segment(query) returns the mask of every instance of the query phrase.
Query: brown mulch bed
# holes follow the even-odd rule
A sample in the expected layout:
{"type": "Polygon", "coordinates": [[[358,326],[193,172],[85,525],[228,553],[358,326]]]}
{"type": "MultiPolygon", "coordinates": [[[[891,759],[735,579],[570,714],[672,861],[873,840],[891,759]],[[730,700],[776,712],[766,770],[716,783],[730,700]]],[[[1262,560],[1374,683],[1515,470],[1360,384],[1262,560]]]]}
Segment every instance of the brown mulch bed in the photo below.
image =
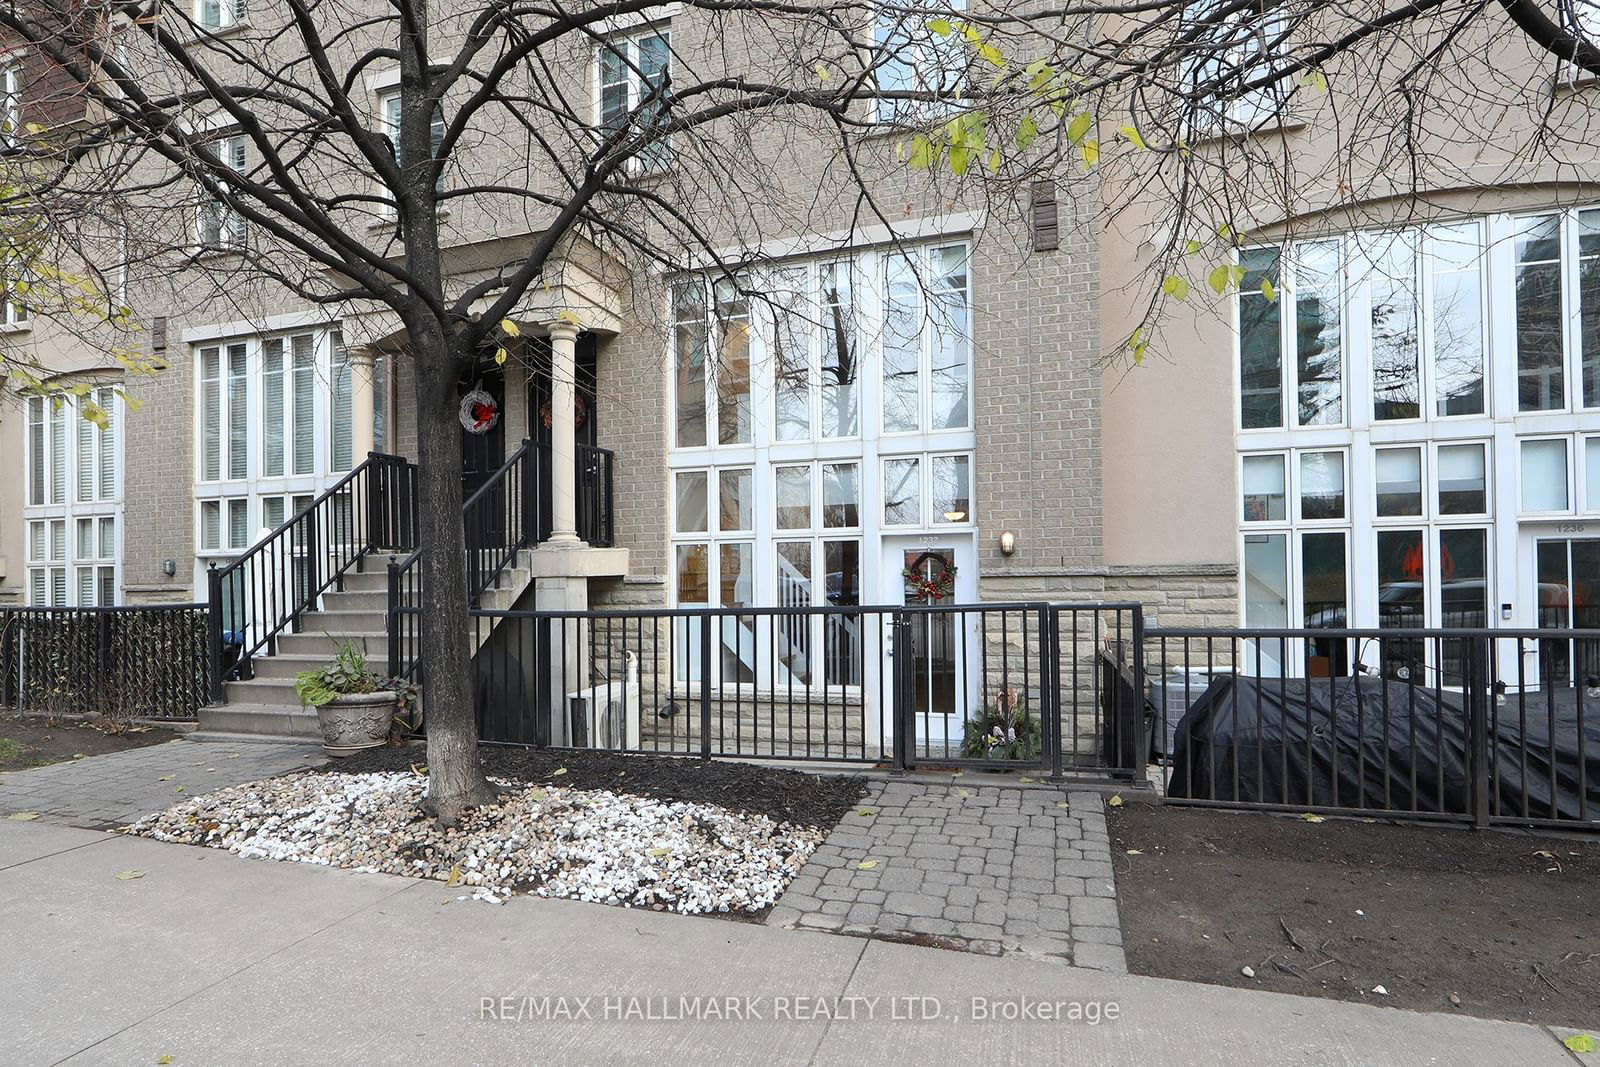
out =
{"type": "Polygon", "coordinates": [[[98,755],[164,743],[183,736],[171,730],[140,725],[130,725],[114,730],[104,720],[98,724],[75,720],[51,719],[32,716],[22,717],[0,712],[0,771],[12,771],[59,762],[77,757],[98,755]]]}
{"type": "Polygon", "coordinates": [[[1586,836],[1409,826],[1330,818],[1319,824],[1292,817],[1161,806],[1152,801],[1130,799],[1108,812],[1128,965],[1138,974],[1408,1008],[1568,1026],[1600,1026],[1600,843],[1586,836]]]}
{"type": "MultiPolygon", "coordinates": [[[[865,778],[854,775],[820,775],[776,767],[725,761],[621,754],[591,750],[537,750],[484,745],[480,750],[486,771],[492,777],[560,785],[580,789],[599,789],[657,799],[712,803],[728,809],[754,813],[808,827],[831,828],[866,794],[865,778]]],[[[398,771],[425,764],[425,748],[418,746],[377,748],[326,764],[317,770],[351,772],[398,771]]]]}

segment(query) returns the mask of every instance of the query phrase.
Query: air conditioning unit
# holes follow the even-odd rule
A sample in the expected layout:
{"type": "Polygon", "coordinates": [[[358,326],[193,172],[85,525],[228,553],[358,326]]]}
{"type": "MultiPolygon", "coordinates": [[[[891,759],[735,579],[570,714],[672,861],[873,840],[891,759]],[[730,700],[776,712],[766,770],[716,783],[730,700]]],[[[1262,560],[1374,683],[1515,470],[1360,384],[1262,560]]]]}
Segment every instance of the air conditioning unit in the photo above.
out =
{"type": "Polygon", "coordinates": [[[1149,682],[1150,700],[1155,709],[1156,723],[1152,735],[1152,749],[1157,759],[1171,758],[1178,724],[1186,713],[1208,688],[1213,674],[1228,674],[1228,669],[1197,668],[1185,669],[1179,668],[1149,682]]]}

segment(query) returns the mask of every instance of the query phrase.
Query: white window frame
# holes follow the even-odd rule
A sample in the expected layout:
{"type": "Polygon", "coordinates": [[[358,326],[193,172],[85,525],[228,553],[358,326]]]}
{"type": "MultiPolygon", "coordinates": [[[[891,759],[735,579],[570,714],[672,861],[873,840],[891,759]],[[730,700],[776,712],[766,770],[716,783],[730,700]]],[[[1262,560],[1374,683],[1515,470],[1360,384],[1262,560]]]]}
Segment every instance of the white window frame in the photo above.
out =
{"type": "MultiPolygon", "coordinates": [[[[940,35],[925,27],[926,15],[912,10],[899,11],[879,11],[873,21],[874,77],[879,92],[904,90],[936,93],[938,98],[928,101],[873,98],[872,121],[883,125],[922,124],[952,115],[960,109],[971,61],[971,51],[959,30],[940,35]],[[902,70],[910,84],[885,84],[884,72],[902,70]]],[[[966,0],[951,0],[950,11],[966,11],[966,0]]]]}
{"type": "MultiPolygon", "coordinates": [[[[639,45],[646,38],[661,38],[666,44],[666,72],[670,84],[675,58],[672,42],[672,21],[668,18],[616,30],[595,45],[590,66],[594,134],[598,142],[609,136],[605,116],[604,92],[608,87],[623,86],[626,91],[626,115],[632,115],[646,97],[639,45]],[[622,56],[622,81],[606,81],[604,56],[607,51],[622,56]]],[[[676,159],[671,136],[655,144],[652,151],[635,155],[626,163],[629,174],[640,175],[669,170],[676,159]]]]}
{"type": "Polygon", "coordinates": [[[13,55],[0,58],[0,149],[9,149],[18,147],[21,141],[22,125],[24,61],[19,57],[13,55]]]}
{"type": "Polygon", "coordinates": [[[195,23],[204,33],[211,34],[225,32],[233,28],[247,24],[247,9],[246,0],[194,0],[193,17],[195,23]],[[209,11],[216,11],[216,20],[209,20],[209,11]]]}
{"type": "MultiPolygon", "coordinates": [[[[196,239],[201,252],[216,253],[235,251],[245,246],[247,230],[245,220],[237,211],[202,187],[200,191],[201,200],[196,210],[196,239]]],[[[249,152],[248,141],[242,133],[221,135],[211,143],[219,146],[217,158],[228,168],[241,173],[248,164],[249,152]]]]}
{"type": "Polygon", "coordinates": [[[112,604],[121,600],[122,579],[124,444],[125,405],[116,385],[97,382],[83,398],[57,393],[63,405],[56,409],[49,398],[27,398],[24,420],[24,469],[27,473],[22,516],[27,533],[27,596],[29,603],[41,606],[102,606],[103,582],[109,577],[112,604]],[[45,500],[34,499],[32,474],[36,453],[32,428],[35,409],[45,417],[45,500]],[[84,420],[78,409],[82,403],[94,403],[105,411],[110,421],[109,431],[103,431],[84,420]],[[92,523],[94,553],[86,558],[79,550],[79,522],[92,523]],[[111,522],[111,554],[100,553],[100,523],[111,522]],[[40,559],[35,552],[35,528],[45,528],[47,557],[40,559]],[[78,575],[87,567],[93,574],[91,596],[84,598],[78,575]],[[46,604],[38,603],[38,582],[41,572],[45,580],[46,604]],[[55,553],[55,529],[61,530],[61,553],[55,553]],[[58,439],[51,424],[54,416],[60,416],[58,439]],[[84,472],[88,473],[88,493],[81,492],[84,472]],[[55,596],[57,577],[61,583],[62,596],[55,596]],[[58,473],[61,492],[54,492],[58,473]]]}

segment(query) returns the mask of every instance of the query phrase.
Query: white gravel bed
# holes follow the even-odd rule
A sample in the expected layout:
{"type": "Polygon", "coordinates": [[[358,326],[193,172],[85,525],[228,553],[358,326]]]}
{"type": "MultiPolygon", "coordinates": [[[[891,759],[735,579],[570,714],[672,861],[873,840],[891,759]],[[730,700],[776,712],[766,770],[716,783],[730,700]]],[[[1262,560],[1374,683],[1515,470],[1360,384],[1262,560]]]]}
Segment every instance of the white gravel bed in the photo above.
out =
{"type": "Polygon", "coordinates": [[[498,782],[512,790],[498,806],[473,810],[458,828],[444,832],[418,810],[427,784],[419,774],[403,773],[304,773],[216,790],[141,819],[123,832],[158,840],[220,848],[243,857],[301,862],[439,880],[462,887],[472,898],[497,903],[516,892],[686,913],[757,912],[773,904],[824,838],[821,831],[702,803],[660,801],[611,792],[498,782]]]}

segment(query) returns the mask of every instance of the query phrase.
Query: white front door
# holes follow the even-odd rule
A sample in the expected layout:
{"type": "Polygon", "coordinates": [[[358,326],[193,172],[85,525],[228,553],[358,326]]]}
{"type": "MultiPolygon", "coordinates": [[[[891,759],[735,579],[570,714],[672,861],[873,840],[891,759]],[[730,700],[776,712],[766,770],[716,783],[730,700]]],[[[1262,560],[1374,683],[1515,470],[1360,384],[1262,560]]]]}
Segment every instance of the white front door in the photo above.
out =
{"type": "MultiPolygon", "coordinates": [[[[904,655],[912,658],[910,700],[917,722],[917,743],[925,749],[924,755],[957,756],[964,720],[975,705],[977,672],[974,666],[980,653],[981,620],[977,613],[951,612],[913,613],[909,642],[893,648],[897,664],[904,655]]],[[[881,602],[894,605],[927,606],[974,605],[978,599],[974,539],[972,533],[944,535],[929,534],[883,537],[881,602]]],[[[899,672],[891,672],[891,686],[899,672]]]]}

